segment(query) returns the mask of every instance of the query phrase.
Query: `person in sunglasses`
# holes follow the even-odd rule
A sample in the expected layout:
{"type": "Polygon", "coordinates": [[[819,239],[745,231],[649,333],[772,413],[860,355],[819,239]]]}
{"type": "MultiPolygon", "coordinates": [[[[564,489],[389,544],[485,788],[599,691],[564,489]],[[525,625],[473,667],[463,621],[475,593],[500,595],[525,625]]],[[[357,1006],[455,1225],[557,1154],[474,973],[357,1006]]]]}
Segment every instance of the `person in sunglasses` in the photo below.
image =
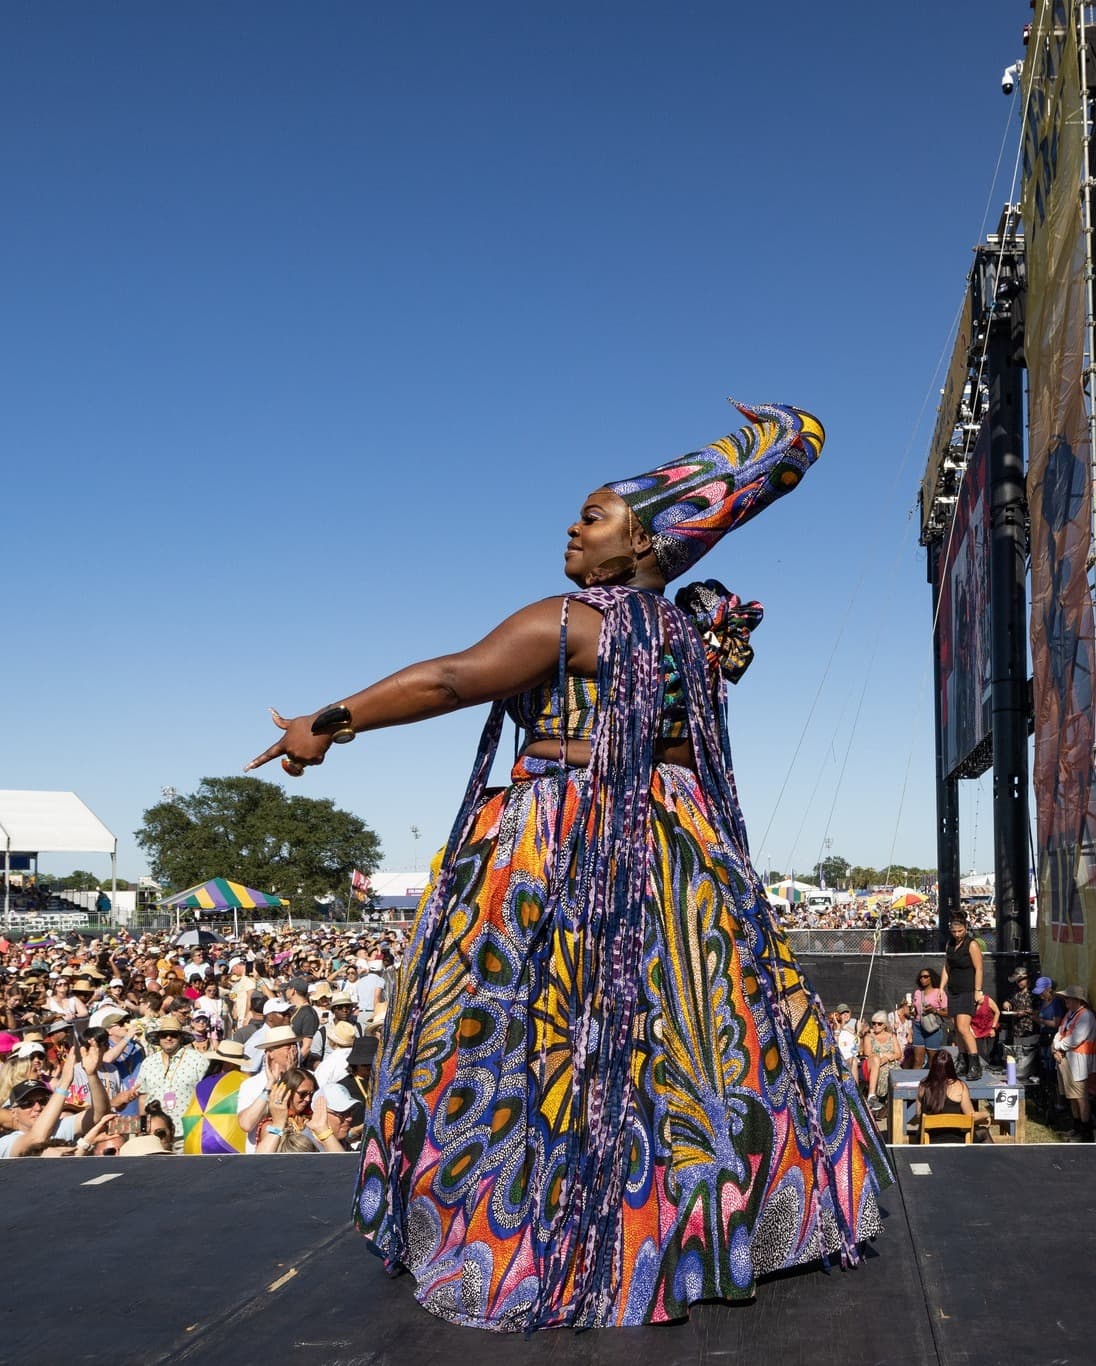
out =
{"type": "Polygon", "coordinates": [[[66,1095],[72,1084],[76,1063],[76,1050],[72,1049],[66,1054],[54,1091],[42,1079],[28,1079],[15,1086],[8,1099],[12,1129],[0,1138],[0,1159],[18,1157],[56,1138],[76,1145],[78,1149],[89,1147],[85,1135],[101,1120],[110,1114],[109,1100],[98,1074],[102,1053],[98,1043],[92,1040],[81,1048],[81,1061],[89,1080],[89,1105],[81,1114],[63,1114],[66,1095]]]}
{"type": "Polygon", "coordinates": [[[141,1067],[138,1082],[138,1090],[140,1113],[145,1114],[151,1100],[158,1100],[164,1113],[171,1118],[175,1131],[180,1137],[176,1142],[176,1150],[181,1151],[182,1118],[193,1098],[196,1086],[209,1069],[209,1057],[192,1046],[190,1034],[175,1015],[165,1015],[155,1022],[155,1033],[151,1035],[151,1042],[156,1045],[141,1067]]]}

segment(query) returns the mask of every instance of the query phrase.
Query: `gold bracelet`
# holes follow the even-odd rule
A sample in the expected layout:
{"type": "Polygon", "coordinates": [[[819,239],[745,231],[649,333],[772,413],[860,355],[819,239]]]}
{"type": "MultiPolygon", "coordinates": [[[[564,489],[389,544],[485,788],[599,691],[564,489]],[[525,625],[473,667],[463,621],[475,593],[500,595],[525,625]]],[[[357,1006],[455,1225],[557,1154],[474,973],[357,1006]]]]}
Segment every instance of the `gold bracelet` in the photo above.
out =
{"type": "Polygon", "coordinates": [[[356,735],[352,725],[352,718],[348,707],[343,704],[331,704],[317,715],[310,728],[314,735],[328,734],[334,743],[344,744],[353,740],[356,735]]]}

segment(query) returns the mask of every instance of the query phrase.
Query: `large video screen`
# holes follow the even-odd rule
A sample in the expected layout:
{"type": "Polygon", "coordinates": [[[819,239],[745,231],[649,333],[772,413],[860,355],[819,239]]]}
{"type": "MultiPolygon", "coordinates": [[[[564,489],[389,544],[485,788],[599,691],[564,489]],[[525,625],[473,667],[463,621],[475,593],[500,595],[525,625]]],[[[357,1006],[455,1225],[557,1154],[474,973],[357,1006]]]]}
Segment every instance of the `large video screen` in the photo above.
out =
{"type": "Polygon", "coordinates": [[[991,733],[991,612],[989,566],[990,520],[988,480],[989,450],[988,420],[983,422],[959,490],[952,526],[942,544],[937,640],[941,666],[941,709],[946,776],[955,772],[991,733]]]}

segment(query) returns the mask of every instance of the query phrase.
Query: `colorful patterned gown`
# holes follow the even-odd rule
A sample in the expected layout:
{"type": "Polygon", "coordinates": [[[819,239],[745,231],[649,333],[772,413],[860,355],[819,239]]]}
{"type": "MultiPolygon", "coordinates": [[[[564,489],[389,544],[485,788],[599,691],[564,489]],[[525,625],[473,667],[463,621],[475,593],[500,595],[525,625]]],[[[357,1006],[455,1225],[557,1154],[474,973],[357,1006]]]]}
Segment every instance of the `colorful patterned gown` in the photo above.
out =
{"type": "MultiPolygon", "coordinates": [[[[363,1139],[355,1220],[390,1269],[409,1268],[423,1306],[452,1322],[497,1330],[644,1324],[680,1318],[700,1299],[752,1297],[758,1276],[836,1255],[851,1263],[880,1225],[875,1195],[892,1179],[890,1160],[751,868],[719,706],[696,625],[656,593],[616,587],[576,595],[603,613],[588,768],[539,759],[518,760],[509,788],[491,793],[485,786],[507,708],[492,709],[464,805],[422,903],[385,1027],[363,1139]],[[684,713],[697,770],[653,761],[671,695],[684,713]]],[[[561,632],[561,682],[553,691],[557,717],[567,696],[561,632]]]]}

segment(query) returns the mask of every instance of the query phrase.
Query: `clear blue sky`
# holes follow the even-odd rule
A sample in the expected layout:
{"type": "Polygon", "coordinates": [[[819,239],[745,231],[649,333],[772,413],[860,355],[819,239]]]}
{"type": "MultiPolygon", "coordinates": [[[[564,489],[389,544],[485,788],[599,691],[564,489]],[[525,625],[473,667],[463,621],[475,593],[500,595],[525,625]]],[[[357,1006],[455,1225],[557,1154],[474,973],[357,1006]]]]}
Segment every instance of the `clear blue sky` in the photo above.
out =
{"type": "MultiPolygon", "coordinates": [[[[131,832],[166,784],[188,792],[204,777],[234,773],[273,738],[264,707],[308,711],[412,660],[466,645],[521,604],[561,589],[565,528],[589,489],[703,444],[737,425],[723,398],[796,402],[820,414],[829,432],[823,459],[796,493],[723,543],[702,568],[767,607],[754,665],[731,699],[736,768],[756,863],[810,867],[827,837],[853,863],[935,862],[929,593],[914,511],[945,350],[975,241],[1007,197],[1020,124],[999,75],[1020,53],[1023,0],[896,6],[615,3],[187,3],[8,4],[0,18],[0,173],[3,179],[0,447],[6,473],[0,572],[6,599],[1,787],[74,789],[120,837],[120,874],[145,871],[131,832]]],[[[356,811],[382,836],[387,867],[421,864],[449,832],[485,712],[359,738],[296,786],[356,811]]],[[[991,864],[989,783],[963,790],[964,864],[991,864]]],[[[50,860],[56,869],[106,866],[76,853],[50,860]]]]}

